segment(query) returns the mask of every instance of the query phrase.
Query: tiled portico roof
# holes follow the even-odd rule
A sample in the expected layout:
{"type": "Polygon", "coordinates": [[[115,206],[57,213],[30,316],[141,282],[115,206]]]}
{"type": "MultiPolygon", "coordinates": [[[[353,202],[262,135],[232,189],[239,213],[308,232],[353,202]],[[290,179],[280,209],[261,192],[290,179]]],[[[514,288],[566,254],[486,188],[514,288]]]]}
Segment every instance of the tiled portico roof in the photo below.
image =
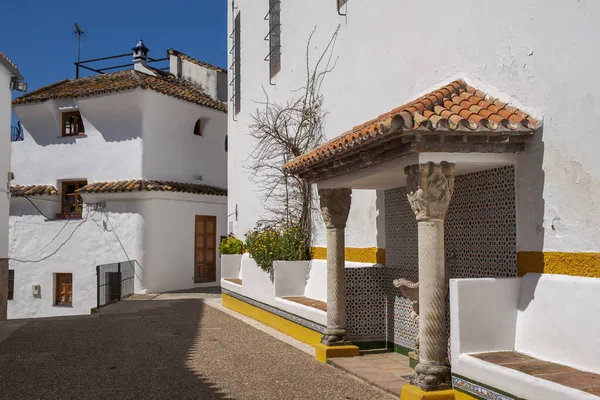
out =
{"type": "Polygon", "coordinates": [[[59,193],[55,187],[51,185],[28,185],[22,186],[20,185],[10,186],[10,192],[13,197],[37,196],[46,195],[58,195],[59,193]]]}
{"type": "Polygon", "coordinates": [[[284,169],[291,173],[305,176],[311,169],[336,162],[338,167],[343,158],[353,157],[386,143],[386,150],[392,150],[394,146],[393,140],[397,138],[395,145],[411,145],[405,149],[406,153],[425,151],[475,151],[474,146],[469,150],[467,145],[478,143],[481,152],[515,152],[515,146],[504,146],[509,144],[522,143],[525,137],[530,138],[536,129],[541,128],[541,122],[522,111],[498,100],[475,88],[468,85],[462,80],[458,80],[356,127],[302,155],[293,159],[284,165],[284,169]],[[439,146],[440,143],[453,143],[447,146],[439,146]]]}
{"type": "Polygon", "coordinates": [[[94,182],[87,185],[77,191],[79,193],[118,193],[129,192],[152,191],[177,192],[206,195],[227,196],[227,190],[213,186],[199,184],[195,184],[167,181],[137,179],[137,180],[94,182]]]}
{"type": "Polygon", "coordinates": [[[227,105],[221,101],[215,100],[203,92],[201,88],[183,79],[162,75],[157,77],[134,70],[120,71],[77,79],[65,80],[46,86],[21,96],[13,101],[14,105],[44,102],[51,99],[74,98],[88,97],[103,94],[131,90],[138,88],[147,89],[186,101],[225,112],[227,111],[227,105]]]}

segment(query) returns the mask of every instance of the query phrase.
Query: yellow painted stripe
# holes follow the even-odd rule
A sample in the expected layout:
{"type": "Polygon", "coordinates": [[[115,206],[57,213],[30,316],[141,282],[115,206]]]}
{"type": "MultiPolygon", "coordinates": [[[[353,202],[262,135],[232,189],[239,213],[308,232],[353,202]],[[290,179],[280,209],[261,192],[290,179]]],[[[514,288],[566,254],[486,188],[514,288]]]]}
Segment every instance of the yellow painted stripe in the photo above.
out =
{"type": "MultiPolygon", "coordinates": [[[[345,247],[345,260],[351,262],[357,262],[385,264],[385,249],[376,247],[366,248],[361,248],[345,247]]],[[[327,247],[312,247],[311,250],[313,259],[327,259],[327,247]]]]}
{"type": "Polygon", "coordinates": [[[600,278],[600,253],[584,252],[575,253],[563,252],[519,252],[517,255],[517,265],[518,275],[521,276],[530,272],[587,277],[595,277],[600,278]]]}
{"type": "Polygon", "coordinates": [[[222,294],[223,306],[254,319],[264,324],[280,331],[294,338],[310,345],[315,346],[319,344],[321,339],[322,334],[262,309],[235,298],[226,294],[222,294]]]}

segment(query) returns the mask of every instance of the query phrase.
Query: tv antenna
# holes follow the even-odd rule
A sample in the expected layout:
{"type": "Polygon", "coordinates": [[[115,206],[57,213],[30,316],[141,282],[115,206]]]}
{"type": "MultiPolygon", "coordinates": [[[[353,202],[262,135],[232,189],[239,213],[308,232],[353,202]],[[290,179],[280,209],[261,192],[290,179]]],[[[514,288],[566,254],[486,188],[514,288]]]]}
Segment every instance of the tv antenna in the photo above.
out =
{"type": "MultiPolygon", "coordinates": [[[[78,65],[80,61],[81,39],[85,32],[83,30],[77,22],[76,21],[73,25],[73,33],[77,35],[78,44],[77,65],[78,65]]],[[[79,68],[77,68],[76,71],[76,78],[79,78],[79,68]]]]}

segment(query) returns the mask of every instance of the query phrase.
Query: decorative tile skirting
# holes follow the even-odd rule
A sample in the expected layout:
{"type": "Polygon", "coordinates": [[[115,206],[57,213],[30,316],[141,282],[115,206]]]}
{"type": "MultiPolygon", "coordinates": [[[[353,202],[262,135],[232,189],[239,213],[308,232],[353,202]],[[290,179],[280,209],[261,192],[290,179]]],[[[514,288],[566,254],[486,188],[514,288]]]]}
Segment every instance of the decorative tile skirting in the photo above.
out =
{"type": "Polygon", "coordinates": [[[312,330],[313,330],[323,334],[325,327],[312,321],[308,320],[269,305],[231,291],[222,288],[222,293],[241,301],[245,302],[251,305],[271,313],[305,327],[312,330]]]}
{"type": "Polygon", "coordinates": [[[461,391],[470,395],[476,396],[478,399],[487,400],[521,400],[520,398],[509,395],[502,392],[496,389],[489,388],[477,383],[466,380],[464,377],[453,375],[452,380],[453,388],[461,391]]]}

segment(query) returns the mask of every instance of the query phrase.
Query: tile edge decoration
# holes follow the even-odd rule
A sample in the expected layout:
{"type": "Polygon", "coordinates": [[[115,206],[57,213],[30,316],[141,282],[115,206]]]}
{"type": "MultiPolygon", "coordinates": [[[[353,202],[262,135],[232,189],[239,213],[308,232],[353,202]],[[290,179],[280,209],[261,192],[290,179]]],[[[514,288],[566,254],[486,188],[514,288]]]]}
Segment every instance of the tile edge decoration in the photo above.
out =
{"type": "Polygon", "coordinates": [[[469,395],[475,396],[476,399],[487,400],[523,400],[518,397],[506,393],[494,388],[489,387],[485,385],[471,381],[462,376],[453,374],[452,377],[452,383],[453,389],[460,391],[469,395]]]}

